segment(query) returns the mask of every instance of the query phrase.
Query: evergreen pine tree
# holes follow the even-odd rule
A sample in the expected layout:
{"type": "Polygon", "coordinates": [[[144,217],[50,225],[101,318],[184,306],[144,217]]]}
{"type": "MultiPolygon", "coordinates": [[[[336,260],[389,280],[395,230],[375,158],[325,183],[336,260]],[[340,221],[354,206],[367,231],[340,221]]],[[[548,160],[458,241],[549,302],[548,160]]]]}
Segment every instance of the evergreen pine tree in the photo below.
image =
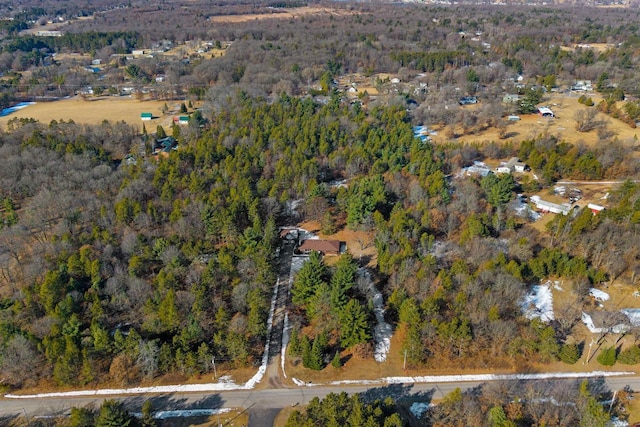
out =
{"type": "Polygon", "coordinates": [[[331,365],[335,368],[337,369],[342,367],[342,363],[339,351],[336,351],[334,358],[332,360],[331,365]]]}
{"type": "Polygon", "coordinates": [[[304,365],[304,358],[303,361],[303,366],[313,370],[323,370],[323,353],[324,349],[321,343],[320,335],[317,335],[314,340],[308,355],[307,361],[307,365],[304,365]]]}
{"type": "Polygon", "coordinates": [[[159,125],[158,124],[156,131],[156,137],[159,139],[165,138],[167,136],[163,126],[159,125]]]}
{"type": "Polygon", "coordinates": [[[340,341],[343,348],[348,348],[358,344],[363,343],[370,339],[368,327],[367,315],[357,299],[351,299],[346,305],[340,317],[340,341]]]}
{"type": "Polygon", "coordinates": [[[301,353],[301,341],[298,335],[298,332],[296,328],[293,328],[290,335],[288,347],[289,347],[289,351],[290,355],[295,356],[299,356],[301,353]]]}
{"type": "Polygon", "coordinates": [[[304,367],[309,367],[311,358],[311,344],[307,336],[306,335],[302,335],[300,339],[300,350],[302,357],[302,362],[304,367]]]}

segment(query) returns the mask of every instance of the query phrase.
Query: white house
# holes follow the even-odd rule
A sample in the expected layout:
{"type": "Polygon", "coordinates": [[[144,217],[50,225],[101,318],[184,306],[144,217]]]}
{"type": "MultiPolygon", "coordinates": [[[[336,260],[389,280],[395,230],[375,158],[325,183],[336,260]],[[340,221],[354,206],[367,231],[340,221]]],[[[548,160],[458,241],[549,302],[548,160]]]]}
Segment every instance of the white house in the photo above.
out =
{"type": "Polygon", "coordinates": [[[536,208],[544,212],[550,212],[558,214],[561,213],[566,216],[572,209],[571,205],[567,204],[568,203],[558,204],[542,200],[539,196],[535,195],[530,197],[530,200],[535,204],[536,208]]]}
{"type": "Polygon", "coordinates": [[[512,157],[510,160],[505,163],[500,165],[496,170],[496,172],[503,173],[510,173],[514,172],[523,173],[528,169],[528,165],[522,162],[516,157],[512,157]]]}
{"type": "Polygon", "coordinates": [[[576,91],[591,91],[593,90],[592,83],[590,80],[578,80],[573,86],[572,84],[571,90],[576,91]]]}

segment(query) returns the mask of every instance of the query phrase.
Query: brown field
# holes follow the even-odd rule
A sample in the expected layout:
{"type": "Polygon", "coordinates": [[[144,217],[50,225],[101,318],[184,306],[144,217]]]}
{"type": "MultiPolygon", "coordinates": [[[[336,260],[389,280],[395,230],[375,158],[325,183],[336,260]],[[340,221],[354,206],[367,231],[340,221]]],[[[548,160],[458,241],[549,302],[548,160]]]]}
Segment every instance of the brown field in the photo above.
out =
{"type": "MultiPolygon", "coordinates": [[[[520,120],[516,122],[509,122],[506,133],[508,137],[500,140],[497,129],[491,128],[471,134],[459,136],[456,141],[468,143],[476,142],[507,141],[519,142],[523,140],[546,134],[558,136],[563,140],[573,144],[582,143],[590,147],[598,145],[598,137],[596,129],[589,132],[579,132],[575,130],[576,122],[574,118],[577,111],[590,108],[578,103],[578,95],[572,95],[552,93],[546,96],[541,105],[545,105],[552,109],[557,117],[551,119],[543,118],[536,114],[520,115],[520,120]]],[[[635,129],[619,120],[600,113],[598,119],[606,119],[608,127],[620,141],[631,141],[640,134],[640,129],[635,129]]],[[[439,134],[431,138],[437,143],[448,141],[446,128],[433,127],[439,134]]],[[[597,95],[589,94],[596,104],[601,100],[597,95]]],[[[460,135],[463,130],[457,125],[454,130],[460,135]]],[[[480,108],[480,103],[476,106],[469,106],[461,108],[480,108]]]]}
{"type": "Polygon", "coordinates": [[[322,14],[345,15],[355,13],[347,10],[322,7],[303,6],[305,7],[291,8],[274,8],[272,13],[267,13],[239,15],[223,15],[210,17],[208,21],[219,23],[238,23],[256,20],[271,19],[289,19],[312,15],[322,14]]]}
{"type": "MultiPolygon", "coordinates": [[[[583,44],[582,47],[587,49],[591,48],[596,53],[601,53],[606,51],[615,47],[615,44],[601,43],[590,43],[588,44],[583,44]]],[[[568,51],[573,51],[580,46],[577,45],[571,46],[560,46],[561,50],[568,51]]]]}
{"type": "Polygon", "coordinates": [[[0,117],[0,127],[6,129],[8,122],[15,118],[32,118],[42,123],[48,124],[53,120],[72,120],[77,123],[86,124],[99,124],[106,120],[113,122],[123,121],[128,124],[142,128],[143,123],[149,132],[153,132],[158,125],[163,125],[167,130],[171,125],[172,118],[179,110],[182,101],[140,101],[132,97],[108,97],[83,99],[77,96],[72,98],[51,102],[39,102],[4,117],[0,117]],[[140,117],[141,112],[150,112],[155,116],[152,120],[143,122],[140,117]],[[162,115],[162,108],[166,104],[170,110],[166,115],[162,115]]]}

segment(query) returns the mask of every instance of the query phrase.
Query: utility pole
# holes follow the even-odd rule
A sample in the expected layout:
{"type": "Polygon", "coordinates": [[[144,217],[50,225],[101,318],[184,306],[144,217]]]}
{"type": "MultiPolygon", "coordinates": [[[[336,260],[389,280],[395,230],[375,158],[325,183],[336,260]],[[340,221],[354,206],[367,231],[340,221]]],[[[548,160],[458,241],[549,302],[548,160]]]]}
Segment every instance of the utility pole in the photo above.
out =
{"type": "Polygon", "coordinates": [[[406,367],[407,353],[407,349],[404,350],[404,355],[403,370],[406,371],[406,367]]]}
{"type": "Polygon", "coordinates": [[[589,345],[589,349],[587,357],[583,363],[583,365],[589,362],[591,355],[591,353],[592,347],[594,343],[594,340],[593,337],[589,345]]]}
{"type": "Polygon", "coordinates": [[[212,362],[214,373],[214,379],[218,378],[217,377],[217,374],[215,362],[215,356],[212,356],[212,362]]]}
{"type": "Polygon", "coordinates": [[[616,398],[617,390],[615,390],[613,394],[613,395],[609,408],[609,414],[611,413],[612,407],[616,398]]]}

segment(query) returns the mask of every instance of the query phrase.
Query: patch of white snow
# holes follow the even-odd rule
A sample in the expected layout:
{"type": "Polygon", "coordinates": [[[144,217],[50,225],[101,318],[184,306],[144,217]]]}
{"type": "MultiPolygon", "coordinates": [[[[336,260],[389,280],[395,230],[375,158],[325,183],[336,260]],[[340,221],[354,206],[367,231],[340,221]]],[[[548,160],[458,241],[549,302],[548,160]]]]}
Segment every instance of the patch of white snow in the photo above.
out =
{"type": "Polygon", "coordinates": [[[589,293],[589,295],[593,297],[596,301],[606,301],[610,299],[610,298],[609,294],[605,292],[595,288],[590,288],[589,293]]]}
{"type": "Polygon", "coordinates": [[[524,314],[527,319],[539,318],[542,322],[548,322],[554,319],[553,304],[553,300],[549,282],[546,284],[533,286],[531,292],[527,295],[525,297],[521,305],[524,314]]]}

